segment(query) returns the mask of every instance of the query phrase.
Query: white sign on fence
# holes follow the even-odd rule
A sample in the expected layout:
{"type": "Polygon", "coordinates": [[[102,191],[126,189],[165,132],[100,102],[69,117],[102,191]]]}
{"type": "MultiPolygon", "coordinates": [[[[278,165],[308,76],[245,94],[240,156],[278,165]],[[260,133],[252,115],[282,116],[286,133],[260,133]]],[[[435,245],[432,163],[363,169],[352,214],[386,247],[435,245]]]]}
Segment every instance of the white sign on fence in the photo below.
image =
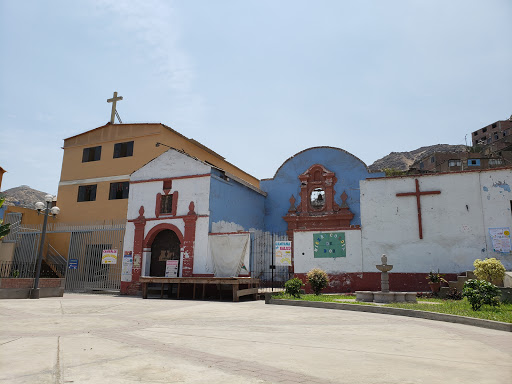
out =
{"type": "Polygon", "coordinates": [[[103,250],[102,253],[102,264],[116,264],[117,262],[117,258],[118,250],[116,249],[111,249],[109,250],[103,250]]]}
{"type": "Polygon", "coordinates": [[[291,255],[291,241],[275,241],[275,266],[292,266],[291,255]]]}

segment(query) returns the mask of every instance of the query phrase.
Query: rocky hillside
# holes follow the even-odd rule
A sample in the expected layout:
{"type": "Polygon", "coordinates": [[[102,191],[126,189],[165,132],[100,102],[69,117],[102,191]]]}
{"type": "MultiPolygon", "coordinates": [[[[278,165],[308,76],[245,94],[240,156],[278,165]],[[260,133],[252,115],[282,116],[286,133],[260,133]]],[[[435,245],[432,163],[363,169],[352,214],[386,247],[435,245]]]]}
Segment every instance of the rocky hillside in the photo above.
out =
{"type": "Polygon", "coordinates": [[[13,188],[0,192],[0,196],[5,197],[5,201],[4,205],[10,205],[26,207],[30,208],[35,209],[34,204],[39,201],[44,202],[47,193],[37,190],[33,189],[26,185],[24,185],[17,187],[13,188]]]}
{"type": "Polygon", "coordinates": [[[461,152],[466,151],[467,146],[462,145],[436,144],[438,145],[427,146],[408,152],[392,152],[388,155],[380,159],[379,159],[369,166],[370,171],[377,171],[388,168],[392,168],[400,170],[406,170],[416,161],[432,154],[435,152],[461,152]]]}

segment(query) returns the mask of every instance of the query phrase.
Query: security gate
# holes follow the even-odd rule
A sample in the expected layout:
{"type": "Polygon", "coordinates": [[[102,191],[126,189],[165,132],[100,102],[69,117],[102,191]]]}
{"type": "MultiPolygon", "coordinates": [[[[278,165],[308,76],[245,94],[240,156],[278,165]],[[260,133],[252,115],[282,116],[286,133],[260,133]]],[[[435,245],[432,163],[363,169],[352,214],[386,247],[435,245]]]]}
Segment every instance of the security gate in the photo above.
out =
{"type": "Polygon", "coordinates": [[[251,276],[260,279],[260,287],[265,288],[284,288],[284,283],[291,278],[290,268],[286,266],[275,266],[275,241],[287,241],[288,239],[286,232],[270,233],[272,232],[264,232],[262,233],[255,233],[251,234],[251,276]]]}
{"type": "Polygon", "coordinates": [[[65,290],[73,292],[82,292],[94,290],[120,290],[120,285],[124,236],[125,230],[124,226],[103,226],[94,228],[73,230],[70,234],[70,243],[68,255],[68,268],[66,276],[66,281],[65,290]],[[102,264],[102,255],[104,250],[117,250],[117,263],[102,264]]]}

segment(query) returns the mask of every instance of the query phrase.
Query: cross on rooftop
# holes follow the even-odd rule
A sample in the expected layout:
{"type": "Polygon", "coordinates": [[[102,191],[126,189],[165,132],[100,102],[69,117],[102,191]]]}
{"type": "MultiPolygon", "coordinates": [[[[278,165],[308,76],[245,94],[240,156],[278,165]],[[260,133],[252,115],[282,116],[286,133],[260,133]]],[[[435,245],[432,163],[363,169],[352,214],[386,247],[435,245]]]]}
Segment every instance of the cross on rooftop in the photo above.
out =
{"type": "Polygon", "coordinates": [[[122,96],[117,96],[117,92],[114,92],[113,97],[114,98],[107,99],[108,104],[109,103],[113,103],[112,106],[111,118],[110,123],[113,124],[115,123],[116,107],[116,102],[124,99],[123,98],[122,96]]]}

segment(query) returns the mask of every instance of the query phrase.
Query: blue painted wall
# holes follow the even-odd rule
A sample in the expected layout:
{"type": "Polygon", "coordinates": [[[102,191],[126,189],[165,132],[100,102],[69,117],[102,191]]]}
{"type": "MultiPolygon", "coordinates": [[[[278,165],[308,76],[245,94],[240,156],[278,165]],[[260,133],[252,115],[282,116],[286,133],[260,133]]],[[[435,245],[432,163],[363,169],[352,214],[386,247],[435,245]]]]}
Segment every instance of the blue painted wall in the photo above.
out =
{"type": "Polygon", "coordinates": [[[209,231],[212,231],[212,223],[221,221],[232,222],[242,226],[244,230],[248,230],[252,228],[262,230],[264,227],[264,216],[265,196],[231,179],[227,181],[222,178],[222,173],[216,169],[212,169],[209,204],[210,206],[210,216],[209,231]]]}
{"type": "Polygon", "coordinates": [[[360,225],[361,221],[360,212],[360,198],[359,181],[367,178],[384,177],[385,173],[369,173],[367,167],[360,159],[341,149],[329,147],[315,147],[302,151],[285,161],[272,179],[265,179],[260,181],[260,188],[268,194],[265,204],[265,216],[264,220],[265,230],[275,232],[287,230],[287,225],[283,218],[287,213],[290,206],[289,200],[292,194],[296,200],[296,205],[300,204],[300,183],[298,176],[315,164],[320,164],[330,171],[334,172],[337,179],[334,189],[336,203],[341,205],[341,194],[345,191],[348,196],[347,203],[354,216],[351,225],[360,225]]]}

